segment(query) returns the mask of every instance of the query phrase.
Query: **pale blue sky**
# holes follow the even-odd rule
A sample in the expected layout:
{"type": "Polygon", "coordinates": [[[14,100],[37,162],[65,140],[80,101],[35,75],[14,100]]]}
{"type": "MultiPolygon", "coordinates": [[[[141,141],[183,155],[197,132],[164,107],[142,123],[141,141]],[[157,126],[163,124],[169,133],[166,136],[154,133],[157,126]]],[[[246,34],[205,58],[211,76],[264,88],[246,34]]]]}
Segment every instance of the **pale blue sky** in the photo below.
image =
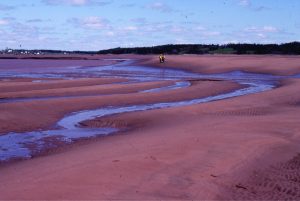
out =
{"type": "Polygon", "coordinates": [[[300,0],[294,0],[25,0],[0,0],[0,49],[8,48],[18,48],[35,49],[93,50],[97,50],[116,47],[148,46],[165,44],[186,43],[199,43],[203,44],[218,43],[222,44],[231,42],[264,43],[280,43],[294,41],[300,41],[300,0]]]}

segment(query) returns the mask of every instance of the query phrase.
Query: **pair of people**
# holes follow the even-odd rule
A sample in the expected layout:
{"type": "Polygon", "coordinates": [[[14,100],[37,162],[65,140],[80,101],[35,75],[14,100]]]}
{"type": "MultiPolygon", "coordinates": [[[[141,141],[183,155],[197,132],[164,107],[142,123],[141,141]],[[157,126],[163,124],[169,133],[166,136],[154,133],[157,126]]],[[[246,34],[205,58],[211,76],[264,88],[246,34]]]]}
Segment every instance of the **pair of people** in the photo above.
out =
{"type": "Polygon", "coordinates": [[[164,54],[160,54],[159,59],[160,63],[164,63],[165,62],[165,58],[164,54]]]}

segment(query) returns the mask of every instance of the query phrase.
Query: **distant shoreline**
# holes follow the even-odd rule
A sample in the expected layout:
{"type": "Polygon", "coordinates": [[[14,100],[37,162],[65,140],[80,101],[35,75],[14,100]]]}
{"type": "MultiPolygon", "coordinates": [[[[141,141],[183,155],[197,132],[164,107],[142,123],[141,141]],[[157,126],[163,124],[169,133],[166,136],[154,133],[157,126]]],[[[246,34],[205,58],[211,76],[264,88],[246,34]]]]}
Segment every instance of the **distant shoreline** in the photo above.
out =
{"type": "Polygon", "coordinates": [[[92,59],[94,58],[87,58],[79,56],[80,57],[64,57],[56,56],[52,57],[48,56],[43,57],[31,56],[27,57],[19,56],[7,56],[1,57],[0,55],[0,59],[29,59],[46,60],[100,60],[96,58],[92,59]]]}
{"type": "Polygon", "coordinates": [[[42,49],[38,50],[14,49],[7,49],[0,51],[0,58],[4,59],[13,56],[17,56],[31,57],[34,59],[42,57],[49,57],[51,60],[53,56],[58,57],[57,59],[71,58],[78,55],[86,57],[101,55],[125,55],[129,54],[146,55],[166,54],[173,55],[195,54],[198,55],[213,55],[217,54],[226,55],[230,54],[235,55],[300,55],[300,42],[296,41],[294,42],[278,44],[249,44],[245,43],[233,44],[222,44],[224,45],[216,44],[171,44],[147,47],[120,47],[103,50],[95,51],[75,51],[53,50],[42,49]]]}

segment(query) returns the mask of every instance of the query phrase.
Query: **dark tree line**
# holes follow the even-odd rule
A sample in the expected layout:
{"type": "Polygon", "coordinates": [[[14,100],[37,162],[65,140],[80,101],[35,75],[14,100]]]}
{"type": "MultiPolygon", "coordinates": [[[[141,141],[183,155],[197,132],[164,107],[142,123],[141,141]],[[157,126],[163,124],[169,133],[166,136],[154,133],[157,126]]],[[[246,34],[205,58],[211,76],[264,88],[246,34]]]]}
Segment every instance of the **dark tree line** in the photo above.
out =
{"type": "MultiPolygon", "coordinates": [[[[300,55],[300,42],[290,42],[292,43],[276,44],[233,44],[219,45],[211,44],[207,45],[199,44],[171,44],[158,46],[148,47],[118,48],[96,51],[74,51],[52,50],[31,50],[19,49],[13,50],[12,54],[21,54],[25,52],[32,54],[36,53],[49,54],[85,54],[89,55],[96,54],[162,54],[160,53],[169,54],[277,54],[296,55],[300,55]]],[[[8,50],[4,50],[0,52],[1,53],[7,53],[8,50]]]]}
{"type": "Polygon", "coordinates": [[[158,54],[162,53],[169,54],[279,54],[300,55],[300,42],[290,42],[292,43],[276,44],[234,44],[218,45],[210,44],[212,45],[192,44],[187,44],[173,45],[173,44],[157,46],[149,47],[144,47],[122,48],[117,48],[99,51],[98,54],[158,54]]]}

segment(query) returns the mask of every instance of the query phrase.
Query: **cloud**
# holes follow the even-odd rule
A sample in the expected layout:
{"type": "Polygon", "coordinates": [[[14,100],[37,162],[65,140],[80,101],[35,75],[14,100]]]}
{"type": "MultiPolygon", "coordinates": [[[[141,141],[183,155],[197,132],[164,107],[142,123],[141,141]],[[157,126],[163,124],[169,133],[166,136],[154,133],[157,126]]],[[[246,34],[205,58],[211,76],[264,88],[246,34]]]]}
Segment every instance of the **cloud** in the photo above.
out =
{"type": "Polygon", "coordinates": [[[0,26],[3,25],[8,25],[9,23],[9,21],[4,19],[0,19],[0,26]]]}
{"type": "Polygon", "coordinates": [[[180,26],[173,26],[168,30],[171,31],[173,33],[182,33],[186,30],[182,27],[180,26]]]}
{"type": "Polygon", "coordinates": [[[271,26],[264,26],[262,30],[266,32],[279,32],[278,28],[271,26]]]}
{"type": "Polygon", "coordinates": [[[281,31],[277,28],[272,26],[267,26],[259,27],[251,26],[253,27],[248,27],[244,29],[245,32],[254,33],[275,33],[281,31]]]}
{"type": "Polygon", "coordinates": [[[251,1],[249,0],[239,0],[239,3],[238,3],[240,6],[247,7],[251,6],[251,1]]]}
{"type": "Polygon", "coordinates": [[[257,6],[259,7],[254,7],[253,10],[255,11],[259,11],[270,10],[270,8],[265,6],[257,6]]]}
{"type": "Polygon", "coordinates": [[[161,2],[156,2],[146,5],[146,8],[162,12],[170,12],[174,11],[171,7],[161,2]]]}
{"type": "Polygon", "coordinates": [[[15,18],[11,17],[5,17],[1,19],[0,20],[0,25],[11,25],[15,22],[15,18]]]}
{"type": "Polygon", "coordinates": [[[277,28],[272,26],[264,26],[262,27],[249,27],[244,29],[244,30],[247,34],[248,36],[251,35],[260,39],[268,39],[269,35],[272,33],[277,33],[281,31],[277,28]]]}
{"type": "Polygon", "coordinates": [[[201,35],[207,37],[217,36],[221,35],[221,33],[217,31],[204,31],[206,32],[202,32],[201,35]]]}
{"type": "Polygon", "coordinates": [[[112,3],[112,0],[79,0],[43,0],[41,1],[47,5],[55,6],[58,5],[62,5],[79,6],[104,6],[109,4],[112,3]]]}
{"type": "Polygon", "coordinates": [[[16,8],[13,6],[11,6],[0,4],[0,11],[3,11],[12,10],[16,8]]]}
{"type": "Polygon", "coordinates": [[[143,25],[147,23],[147,19],[143,17],[139,17],[141,18],[134,18],[129,21],[139,24],[142,24],[143,25]]]}
{"type": "Polygon", "coordinates": [[[61,46],[65,47],[67,46],[66,42],[62,40],[61,36],[61,32],[57,32],[56,27],[48,27],[40,24],[37,26],[32,24],[26,23],[21,22],[14,18],[0,18],[1,24],[5,24],[5,29],[1,29],[0,40],[1,47],[20,48],[21,43],[23,48],[33,49],[36,48],[50,48],[61,47],[61,46]]]}
{"type": "Polygon", "coordinates": [[[203,37],[221,36],[219,35],[221,35],[221,32],[207,29],[206,27],[201,26],[197,26],[195,27],[193,32],[197,33],[198,34],[203,37]]]}
{"type": "Polygon", "coordinates": [[[266,34],[262,33],[257,33],[259,34],[255,34],[260,38],[267,38],[266,34]]]}
{"type": "Polygon", "coordinates": [[[72,24],[76,27],[86,28],[95,29],[104,29],[109,27],[109,21],[106,19],[96,16],[92,16],[81,19],[77,18],[72,18],[67,21],[72,24]]]}
{"type": "Polygon", "coordinates": [[[113,31],[109,31],[105,33],[106,36],[110,36],[111,37],[115,36],[115,33],[113,31]]]}
{"type": "MultiPolygon", "coordinates": [[[[38,18],[34,18],[36,19],[30,19],[25,21],[28,23],[38,23],[46,21],[38,18]]],[[[49,21],[51,20],[46,20],[49,21]]]]}
{"type": "Polygon", "coordinates": [[[266,43],[272,41],[288,41],[293,35],[293,33],[286,32],[284,29],[269,25],[264,25],[266,26],[253,26],[247,27],[239,31],[235,31],[229,34],[228,33],[228,38],[234,38],[240,41],[240,42],[261,43],[266,43]]]}
{"type": "Polygon", "coordinates": [[[133,3],[128,3],[126,4],[121,4],[120,7],[123,8],[129,8],[134,7],[137,5],[133,3]]]}
{"type": "Polygon", "coordinates": [[[135,26],[127,26],[123,28],[125,31],[135,31],[139,29],[135,26]]]}
{"type": "Polygon", "coordinates": [[[194,28],[198,31],[205,31],[206,29],[206,28],[202,26],[198,26],[194,28]]]}
{"type": "Polygon", "coordinates": [[[270,10],[270,8],[265,6],[261,6],[253,5],[251,1],[252,0],[239,0],[238,5],[249,9],[253,11],[259,12],[261,11],[270,10]]]}

